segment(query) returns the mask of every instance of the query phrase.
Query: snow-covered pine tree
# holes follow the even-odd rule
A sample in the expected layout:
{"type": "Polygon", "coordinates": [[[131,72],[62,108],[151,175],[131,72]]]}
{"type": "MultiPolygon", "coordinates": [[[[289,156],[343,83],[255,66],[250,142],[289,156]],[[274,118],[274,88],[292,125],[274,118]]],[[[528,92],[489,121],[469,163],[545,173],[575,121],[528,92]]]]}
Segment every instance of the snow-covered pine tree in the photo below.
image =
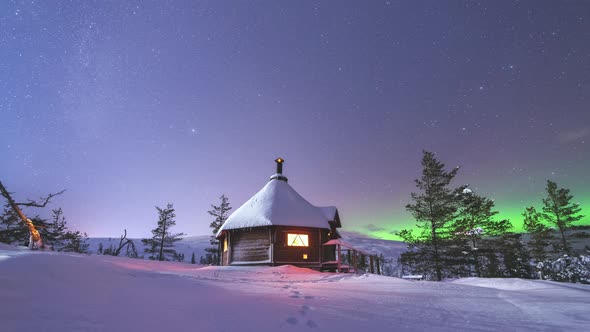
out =
{"type": "Polygon", "coordinates": [[[185,233],[178,233],[174,234],[170,232],[170,228],[175,225],[175,209],[173,208],[173,204],[168,203],[165,209],[156,206],[158,213],[157,227],[152,230],[153,238],[146,238],[141,240],[145,247],[143,252],[150,254],[149,259],[163,261],[172,259],[176,253],[174,249],[174,243],[181,240],[185,233]]]}
{"type": "Polygon", "coordinates": [[[195,254],[193,251],[191,258],[191,264],[196,264],[195,254]]]}
{"type": "Polygon", "coordinates": [[[423,169],[421,178],[414,181],[421,193],[411,193],[412,204],[406,205],[406,209],[411,213],[418,223],[417,226],[422,229],[421,234],[414,236],[411,230],[406,230],[398,233],[408,245],[414,260],[419,263],[419,272],[433,274],[435,279],[439,281],[443,280],[443,272],[446,266],[446,253],[448,248],[449,232],[449,225],[456,218],[458,207],[458,197],[466,187],[462,187],[454,189],[450,188],[450,184],[460,168],[456,167],[447,173],[444,164],[436,159],[434,153],[427,151],[423,151],[422,165],[423,169]]]}
{"type": "Polygon", "coordinates": [[[475,276],[482,277],[482,268],[486,264],[485,255],[489,256],[490,252],[497,253],[498,249],[495,245],[498,241],[492,241],[490,237],[494,238],[503,235],[510,229],[511,225],[509,221],[505,220],[496,221],[493,217],[499,213],[493,210],[494,206],[494,201],[485,197],[476,194],[466,188],[461,195],[459,216],[453,223],[451,227],[451,235],[456,239],[459,246],[465,251],[469,253],[475,276]],[[484,236],[488,238],[487,242],[482,240],[484,236]]]}
{"type": "Polygon", "coordinates": [[[579,256],[572,256],[565,254],[563,256],[553,260],[549,259],[544,262],[538,264],[538,267],[543,271],[543,277],[550,280],[575,283],[579,282],[585,284],[590,284],[590,256],[581,255],[579,256]]]}
{"type": "Polygon", "coordinates": [[[530,237],[528,244],[530,254],[537,264],[538,263],[544,261],[549,256],[545,249],[550,244],[551,234],[551,230],[541,222],[541,214],[536,210],[534,206],[531,206],[526,208],[522,214],[523,218],[523,225],[530,237]]]}
{"type": "Polygon", "coordinates": [[[213,235],[210,240],[211,247],[204,250],[207,252],[206,258],[207,264],[211,264],[220,265],[220,245],[218,241],[215,236],[221,227],[225,222],[229,216],[229,211],[232,209],[229,202],[228,198],[223,194],[220,198],[221,202],[219,206],[211,205],[212,209],[207,212],[215,218],[210,225],[213,235]]]}
{"type": "Polygon", "coordinates": [[[560,233],[561,239],[561,243],[557,247],[562,253],[569,254],[571,250],[567,240],[565,232],[570,229],[573,223],[583,218],[584,216],[580,214],[581,209],[579,204],[571,202],[573,195],[571,195],[569,189],[562,188],[558,188],[556,183],[548,179],[546,189],[547,197],[543,199],[543,211],[541,215],[545,221],[556,226],[560,233]]]}

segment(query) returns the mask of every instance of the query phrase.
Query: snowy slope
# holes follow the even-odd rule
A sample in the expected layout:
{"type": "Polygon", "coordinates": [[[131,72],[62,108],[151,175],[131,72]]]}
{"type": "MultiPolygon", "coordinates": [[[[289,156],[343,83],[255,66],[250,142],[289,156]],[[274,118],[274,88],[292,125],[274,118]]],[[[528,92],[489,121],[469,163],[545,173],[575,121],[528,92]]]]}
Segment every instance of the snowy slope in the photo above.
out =
{"type": "Polygon", "coordinates": [[[26,251],[0,246],[0,263],[0,321],[4,331],[299,331],[397,331],[587,331],[590,321],[587,309],[590,305],[590,286],[510,279],[469,279],[443,283],[406,281],[384,276],[323,273],[288,266],[276,267],[204,267],[181,263],[149,261],[105,256],[26,251]]]}

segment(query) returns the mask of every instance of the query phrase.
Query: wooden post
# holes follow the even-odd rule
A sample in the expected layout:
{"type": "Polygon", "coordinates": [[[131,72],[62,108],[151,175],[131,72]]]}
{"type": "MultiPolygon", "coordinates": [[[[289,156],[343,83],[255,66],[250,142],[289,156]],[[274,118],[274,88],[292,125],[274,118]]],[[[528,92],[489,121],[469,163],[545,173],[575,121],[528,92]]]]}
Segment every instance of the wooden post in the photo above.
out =
{"type": "Polygon", "coordinates": [[[374,264],[373,255],[371,255],[370,258],[370,273],[373,274],[374,274],[374,264]]]}
{"type": "Polygon", "coordinates": [[[380,261],[378,256],[374,257],[376,258],[377,274],[381,275],[380,266],[380,261]]]}
{"type": "Polygon", "coordinates": [[[10,194],[6,189],[0,181],[0,191],[2,195],[6,198],[14,211],[20,217],[24,224],[28,227],[30,235],[30,239],[29,248],[34,250],[34,244],[39,248],[44,247],[39,233],[30,219],[27,218],[12,198],[10,194]]]}
{"type": "Polygon", "coordinates": [[[357,254],[356,250],[352,250],[352,253],[353,267],[355,271],[356,274],[357,271],[357,254]]]}
{"type": "Polygon", "coordinates": [[[271,266],[274,266],[274,244],[273,231],[273,227],[269,227],[269,239],[270,243],[269,248],[269,256],[271,264],[271,266]]]}
{"type": "Polygon", "coordinates": [[[341,245],[339,244],[337,244],[337,256],[338,254],[337,263],[337,271],[340,272],[341,262],[341,245]]]}
{"type": "Polygon", "coordinates": [[[322,255],[322,234],[321,229],[318,229],[318,250],[319,258],[318,256],[319,268],[321,272],[323,258],[322,255]]]}
{"type": "Polygon", "coordinates": [[[222,264],[223,266],[223,244],[218,238],[217,243],[217,265],[221,266],[222,264]]]}
{"type": "Polygon", "coordinates": [[[231,262],[232,248],[231,250],[232,246],[231,240],[232,242],[231,235],[231,231],[228,230],[226,234],[228,241],[227,263],[226,265],[228,265],[229,266],[231,262]]]}

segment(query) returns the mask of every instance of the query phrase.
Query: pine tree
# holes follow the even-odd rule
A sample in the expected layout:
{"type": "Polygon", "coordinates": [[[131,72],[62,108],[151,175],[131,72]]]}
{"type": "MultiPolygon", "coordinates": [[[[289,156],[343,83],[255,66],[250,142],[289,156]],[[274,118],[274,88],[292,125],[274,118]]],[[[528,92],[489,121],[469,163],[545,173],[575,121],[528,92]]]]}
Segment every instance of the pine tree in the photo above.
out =
{"type": "Polygon", "coordinates": [[[101,255],[102,255],[104,250],[103,249],[103,244],[104,243],[100,242],[98,248],[98,254],[101,255]]]}
{"type": "Polygon", "coordinates": [[[24,246],[28,245],[29,235],[29,231],[27,228],[13,210],[7,205],[4,209],[2,215],[0,215],[0,242],[4,243],[20,245],[24,246]]]}
{"type": "Polygon", "coordinates": [[[212,209],[208,213],[215,218],[210,225],[213,235],[210,240],[211,247],[204,250],[208,253],[208,264],[220,265],[220,255],[219,242],[216,237],[216,235],[221,227],[225,222],[229,216],[229,212],[232,208],[230,206],[228,199],[224,194],[220,198],[221,202],[219,206],[211,205],[212,209]]]}
{"type": "Polygon", "coordinates": [[[156,228],[152,230],[153,237],[141,240],[145,247],[144,252],[150,254],[149,258],[153,260],[158,260],[160,261],[169,260],[177,254],[174,248],[174,243],[182,239],[185,234],[183,233],[172,234],[169,229],[176,224],[174,219],[176,215],[172,204],[168,203],[165,209],[156,206],[158,213],[159,220],[158,220],[156,228]]]}
{"type": "Polygon", "coordinates": [[[521,240],[521,234],[512,233],[508,233],[501,236],[502,242],[501,240],[502,246],[499,247],[501,253],[503,257],[503,261],[505,269],[503,276],[513,278],[531,278],[532,272],[530,262],[530,257],[526,249],[521,240]]]}
{"type": "Polygon", "coordinates": [[[415,180],[416,186],[422,193],[411,193],[412,204],[406,205],[406,209],[410,212],[418,223],[417,226],[422,229],[421,234],[414,236],[411,230],[406,230],[398,233],[408,245],[413,254],[415,262],[420,262],[420,272],[434,274],[435,279],[439,281],[443,280],[443,272],[446,266],[446,247],[449,237],[448,229],[451,222],[455,219],[458,208],[458,197],[465,187],[454,189],[448,187],[458,171],[458,167],[449,172],[445,171],[445,165],[437,160],[432,152],[424,151],[422,162],[423,169],[421,178],[415,180]]]}
{"type": "Polygon", "coordinates": [[[363,272],[367,272],[368,268],[367,260],[367,256],[363,253],[360,253],[358,256],[357,268],[358,270],[363,272]]]}
{"type": "Polygon", "coordinates": [[[67,221],[63,214],[63,210],[60,208],[56,209],[53,209],[52,212],[53,213],[51,222],[47,223],[43,223],[45,227],[40,228],[39,232],[40,232],[42,239],[43,237],[44,244],[50,246],[52,250],[56,250],[58,251],[65,246],[65,236],[68,231],[67,221]]]}
{"type": "Polygon", "coordinates": [[[489,278],[493,278],[502,277],[503,275],[500,269],[500,263],[499,256],[495,251],[485,252],[486,264],[482,270],[482,276],[489,278]]]}
{"type": "Polygon", "coordinates": [[[493,217],[499,213],[493,210],[494,206],[494,201],[482,196],[477,195],[469,190],[464,190],[460,200],[461,206],[458,219],[452,224],[451,231],[454,237],[458,242],[461,249],[471,254],[471,259],[475,272],[475,276],[482,277],[482,266],[485,262],[482,255],[488,251],[497,252],[497,248],[494,241],[489,240],[484,242],[488,246],[483,246],[481,241],[484,236],[489,237],[497,237],[503,235],[512,227],[508,220],[495,221],[493,217]],[[463,246],[467,243],[467,247],[463,246]]]}
{"type": "Polygon", "coordinates": [[[83,233],[79,231],[67,231],[63,237],[63,246],[57,251],[67,252],[88,253],[89,244],[87,243],[88,237],[87,233],[83,233]]]}
{"type": "Polygon", "coordinates": [[[571,202],[573,195],[571,195],[569,189],[562,188],[558,188],[555,182],[548,180],[546,189],[547,197],[543,199],[543,211],[542,216],[545,221],[556,226],[559,231],[561,238],[561,244],[557,247],[564,253],[569,254],[571,249],[567,241],[565,233],[571,226],[575,222],[583,218],[583,215],[579,214],[581,210],[579,204],[571,202]]]}
{"type": "Polygon", "coordinates": [[[549,240],[551,240],[550,229],[541,222],[541,214],[532,206],[526,208],[522,215],[524,219],[523,224],[525,230],[529,233],[530,237],[528,244],[532,258],[538,263],[543,261],[549,257],[545,249],[550,244],[549,240]]]}
{"type": "Polygon", "coordinates": [[[195,254],[193,251],[191,258],[191,264],[196,264],[195,254]]]}

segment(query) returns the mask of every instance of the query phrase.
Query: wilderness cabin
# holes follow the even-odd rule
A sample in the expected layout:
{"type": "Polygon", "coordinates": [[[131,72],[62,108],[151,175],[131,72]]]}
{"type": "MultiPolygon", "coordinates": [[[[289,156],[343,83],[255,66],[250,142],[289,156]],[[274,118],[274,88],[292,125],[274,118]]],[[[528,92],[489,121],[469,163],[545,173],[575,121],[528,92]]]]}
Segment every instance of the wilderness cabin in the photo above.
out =
{"type": "Polygon", "coordinates": [[[271,176],[269,181],[261,190],[229,216],[216,235],[220,242],[221,265],[278,265],[289,264],[302,267],[321,268],[322,262],[334,261],[336,253],[334,246],[325,246],[321,245],[331,240],[341,238],[336,229],[342,227],[336,207],[317,207],[311,204],[295,191],[288,183],[288,179],[282,173],[283,159],[279,158],[275,160],[277,168],[276,173],[271,176]]]}

